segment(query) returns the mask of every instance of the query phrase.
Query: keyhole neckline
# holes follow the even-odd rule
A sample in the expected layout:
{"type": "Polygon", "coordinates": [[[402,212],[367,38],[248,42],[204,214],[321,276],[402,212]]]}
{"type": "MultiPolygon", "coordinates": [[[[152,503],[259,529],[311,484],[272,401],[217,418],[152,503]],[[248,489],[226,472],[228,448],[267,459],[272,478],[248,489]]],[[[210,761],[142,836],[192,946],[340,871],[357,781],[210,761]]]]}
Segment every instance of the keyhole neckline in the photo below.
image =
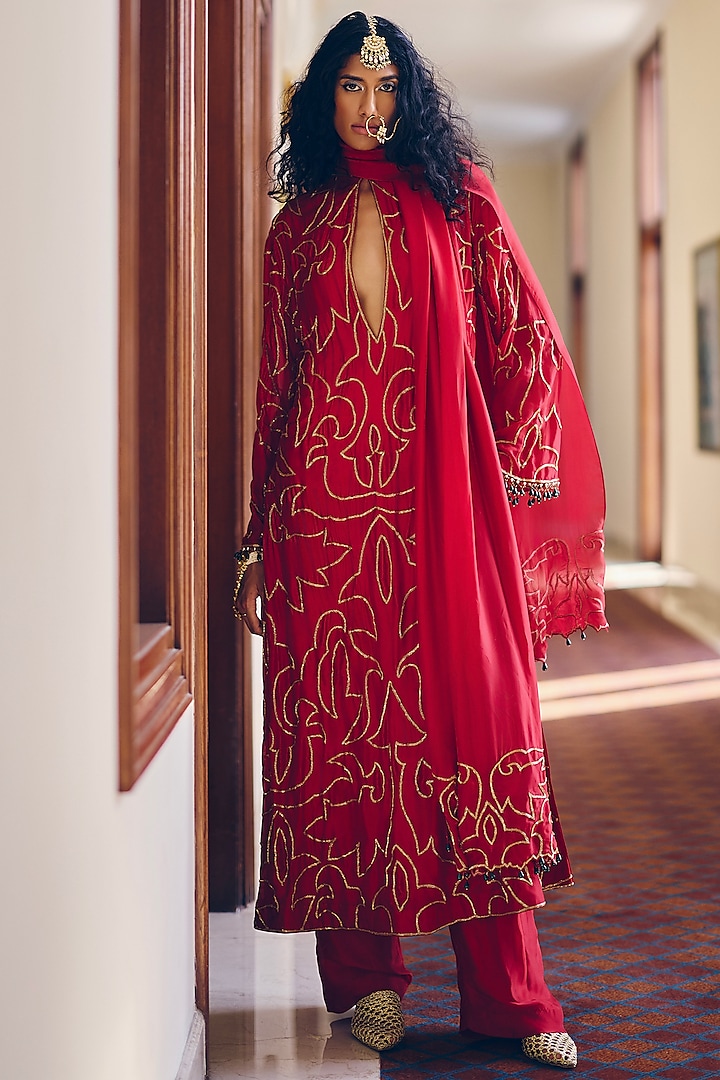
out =
{"type": "MultiPolygon", "coordinates": [[[[384,331],[387,309],[387,300],[389,276],[389,258],[388,243],[382,215],[378,201],[373,180],[369,178],[357,177],[352,223],[347,255],[347,273],[358,310],[372,340],[377,344],[381,341],[384,331]],[[361,301],[353,265],[353,256],[356,238],[358,217],[363,181],[368,184],[369,191],[374,203],[383,244],[384,260],[383,290],[381,311],[376,334],[371,325],[361,301]]],[[[359,153],[378,153],[374,150],[359,153]]]]}

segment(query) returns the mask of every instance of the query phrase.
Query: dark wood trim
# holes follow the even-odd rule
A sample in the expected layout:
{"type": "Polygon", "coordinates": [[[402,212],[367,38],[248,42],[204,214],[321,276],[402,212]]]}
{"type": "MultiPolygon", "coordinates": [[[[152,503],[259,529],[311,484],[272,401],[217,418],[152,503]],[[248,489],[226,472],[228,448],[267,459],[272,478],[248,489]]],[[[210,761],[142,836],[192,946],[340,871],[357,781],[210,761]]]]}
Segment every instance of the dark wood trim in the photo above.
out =
{"type": "MultiPolygon", "coordinates": [[[[236,251],[238,281],[243,285],[243,302],[237,313],[236,329],[238,363],[236,404],[238,419],[236,446],[236,476],[239,481],[235,510],[235,536],[242,537],[245,528],[251,469],[252,441],[255,421],[256,359],[260,346],[258,289],[257,258],[257,188],[260,163],[256,113],[260,92],[258,72],[257,35],[259,12],[257,0],[240,0],[240,33],[238,37],[236,100],[242,135],[237,162],[239,241],[236,251]]],[[[238,704],[241,710],[242,723],[240,732],[242,772],[239,813],[239,903],[246,904],[254,898],[254,846],[253,799],[251,641],[243,627],[237,634],[238,704]]]]}
{"type": "Polygon", "coordinates": [[[173,645],[172,627],[166,624],[139,624],[138,645],[134,658],[136,677],[133,729],[133,757],[138,776],[152,759],[174,725],[190,703],[191,699],[183,669],[183,657],[181,651],[173,645]]]}
{"type": "Polygon", "coordinates": [[[195,671],[193,558],[195,549],[194,517],[196,492],[194,449],[198,418],[194,410],[195,383],[203,352],[196,325],[205,302],[196,293],[198,254],[204,259],[204,197],[197,198],[195,110],[196,92],[195,10],[202,0],[166,0],[158,5],[146,0],[120,0],[119,185],[119,728],[121,791],[131,788],[168,736],[190,702],[195,671]]]}
{"type": "Polygon", "coordinates": [[[241,785],[243,762],[240,747],[241,714],[238,707],[237,636],[231,605],[234,569],[237,487],[235,459],[237,443],[236,380],[240,362],[237,351],[236,324],[241,285],[236,263],[240,237],[237,207],[237,160],[241,135],[236,104],[238,71],[237,58],[240,34],[238,0],[208,0],[208,351],[212,361],[208,370],[208,505],[209,777],[209,899],[211,910],[235,910],[241,901],[238,882],[241,785]]]}
{"type": "Polygon", "coordinates": [[[206,218],[207,202],[206,105],[207,86],[206,57],[207,0],[120,0],[119,173],[119,690],[120,788],[130,789],[194,699],[195,905],[196,1004],[208,1019],[207,750],[207,353],[206,218]],[[143,391],[155,410],[160,397],[162,444],[155,449],[164,454],[163,489],[157,496],[159,518],[153,521],[163,571],[151,581],[156,592],[145,611],[160,609],[160,619],[141,621],[141,527],[139,510],[142,470],[140,402],[143,391]],[[143,197],[156,200],[144,210],[161,218],[166,265],[153,326],[159,327],[162,368],[152,388],[143,383],[140,282],[143,247],[143,197]],[[145,107],[161,126],[166,148],[150,164],[150,172],[161,164],[159,191],[143,192],[142,125],[145,107]],[[163,36],[164,64],[151,88],[143,79],[141,32],[145,30],[163,36]]]}
{"type": "Polygon", "coordinates": [[[660,561],[662,557],[663,461],[662,416],[662,232],[660,224],[641,229],[640,244],[639,388],[639,557],[649,561],[660,561]]]}
{"type": "Polygon", "coordinates": [[[212,361],[208,375],[209,632],[210,679],[209,714],[209,857],[210,899],[212,910],[232,910],[251,901],[254,891],[254,855],[250,643],[233,617],[230,603],[234,574],[233,554],[244,533],[247,515],[252,444],[255,424],[255,397],[261,333],[262,248],[270,217],[263,164],[269,148],[271,67],[269,2],[258,0],[209,0],[209,78],[208,143],[209,148],[208,347],[212,361]]]}
{"type": "Polygon", "coordinates": [[[130,783],[133,770],[125,765],[133,760],[133,723],[128,721],[134,710],[136,676],[135,663],[135,628],[138,623],[138,593],[133,584],[138,581],[137,520],[137,419],[137,366],[138,314],[136,295],[138,275],[139,165],[139,44],[140,22],[139,0],[122,0],[120,4],[119,107],[119,210],[118,233],[119,265],[119,360],[118,364],[119,428],[119,567],[119,692],[121,789],[130,783]]]}
{"type": "Polygon", "coordinates": [[[194,642],[192,679],[195,707],[195,945],[196,1005],[209,1023],[209,914],[208,891],[208,651],[207,426],[207,54],[207,0],[195,0],[193,35],[194,60],[191,66],[195,73],[194,123],[194,224],[193,236],[194,298],[194,346],[195,352],[193,406],[194,467],[194,642]]]}

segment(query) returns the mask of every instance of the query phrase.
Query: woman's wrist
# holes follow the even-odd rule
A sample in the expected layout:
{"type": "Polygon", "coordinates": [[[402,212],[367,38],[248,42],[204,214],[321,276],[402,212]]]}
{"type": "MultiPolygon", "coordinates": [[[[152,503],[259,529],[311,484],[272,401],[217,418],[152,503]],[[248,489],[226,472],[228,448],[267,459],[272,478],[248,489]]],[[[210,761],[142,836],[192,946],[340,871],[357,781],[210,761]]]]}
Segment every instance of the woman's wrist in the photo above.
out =
{"type": "MultiPolygon", "coordinates": [[[[250,565],[262,562],[262,544],[249,544],[242,547],[235,553],[236,565],[236,577],[233,595],[233,604],[236,605],[245,575],[250,565]]],[[[236,616],[240,617],[237,611],[236,616]]]]}

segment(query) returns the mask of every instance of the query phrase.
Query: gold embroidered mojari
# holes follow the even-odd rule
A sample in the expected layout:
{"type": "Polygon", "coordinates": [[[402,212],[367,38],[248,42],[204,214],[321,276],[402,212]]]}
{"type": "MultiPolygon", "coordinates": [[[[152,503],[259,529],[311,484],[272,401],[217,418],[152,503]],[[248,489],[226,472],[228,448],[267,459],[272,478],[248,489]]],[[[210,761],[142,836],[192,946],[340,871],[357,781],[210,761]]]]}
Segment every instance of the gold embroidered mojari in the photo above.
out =
{"type": "Polygon", "coordinates": [[[575,1068],[577,1064],[577,1048],[571,1037],[566,1033],[545,1033],[529,1036],[522,1040],[522,1048],[525,1055],[544,1064],[567,1069],[575,1068]]]}

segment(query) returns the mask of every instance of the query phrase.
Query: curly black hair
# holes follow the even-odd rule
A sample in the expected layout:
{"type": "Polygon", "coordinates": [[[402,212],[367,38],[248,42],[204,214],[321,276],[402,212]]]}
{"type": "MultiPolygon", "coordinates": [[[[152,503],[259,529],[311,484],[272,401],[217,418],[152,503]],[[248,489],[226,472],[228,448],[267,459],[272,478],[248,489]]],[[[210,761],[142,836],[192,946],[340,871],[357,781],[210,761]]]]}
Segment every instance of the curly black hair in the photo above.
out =
{"type": "MultiPolygon", "coordinates": [[[[386,38],[392,62],[398,69],[397,111],[402,120],[393,139],[385,145],[386,158],[404,169],[422,170],[425,182],[449,217],[456,211],[468,160],[492,171],[490,160],[475,146],[467,121],[456,113],[453,100],[439,82],[429,62],[419,54],[411,40],[398,26],[383,18],[376,17],[378,33],[386,38]]],[[[282,114],[278,140],[268,159],[275,180],[268,194],[282,200],[325,189],[341,170],[341,141],[334,127],[334,96],[338,73],[349,57],[359,53],[363,40],[369,33],[367,17],[361,12],[355,12],[342,18],[321,41],[302,78],[290,87],[282,114]]]]}

